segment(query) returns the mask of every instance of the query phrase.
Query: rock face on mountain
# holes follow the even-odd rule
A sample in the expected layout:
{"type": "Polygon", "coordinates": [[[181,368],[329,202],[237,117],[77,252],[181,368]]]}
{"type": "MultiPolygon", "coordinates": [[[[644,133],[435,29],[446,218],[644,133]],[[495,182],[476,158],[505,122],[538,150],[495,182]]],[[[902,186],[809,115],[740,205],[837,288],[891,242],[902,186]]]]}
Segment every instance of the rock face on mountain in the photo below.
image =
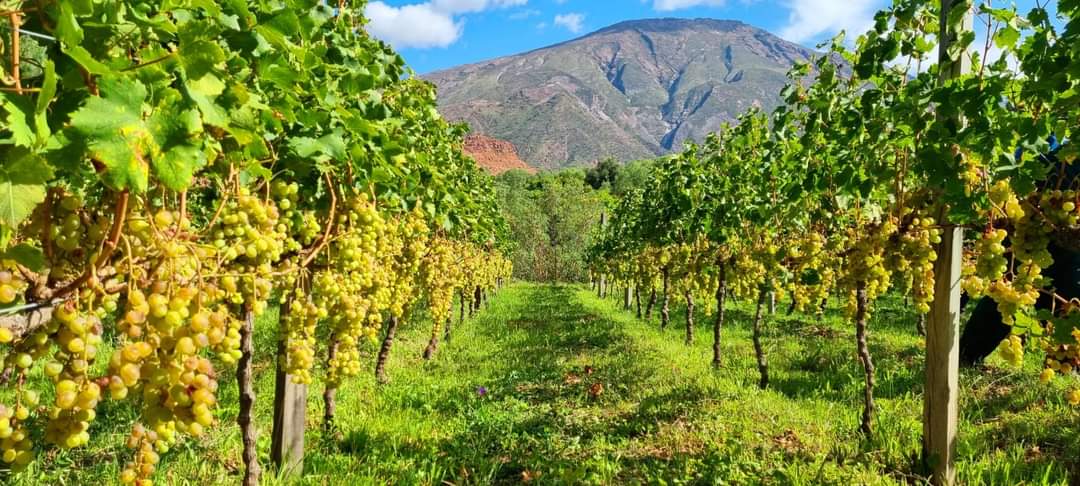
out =
{"type": "Polygon", "coordinates": [[[481,168],[483,168],[494,176],[511,169],[520,169],[534,174],[537,170],[532,168],[520,158],[513,144],[509,142],[474,133],[466,136],[464,142],[464,152],[473,158],[481,168]]]}
{"type": "Polygon", "coordinates": [[[474,131],[512,142],[531,166],[545,168],[585,165],[609,156],[625,161],[656,156],[680,149],[685,139],[699,140],[754,105],[768,110],[779,103],[779,92],[787,81],[786,73],[795,62],[809,60],[815,52],[738,21],[702,19],[658,19],[623,22],[567,42],[521,54],[435,72],[424,77],[439,86],[440,111],[451,120],[469,122],[474,131]]]}

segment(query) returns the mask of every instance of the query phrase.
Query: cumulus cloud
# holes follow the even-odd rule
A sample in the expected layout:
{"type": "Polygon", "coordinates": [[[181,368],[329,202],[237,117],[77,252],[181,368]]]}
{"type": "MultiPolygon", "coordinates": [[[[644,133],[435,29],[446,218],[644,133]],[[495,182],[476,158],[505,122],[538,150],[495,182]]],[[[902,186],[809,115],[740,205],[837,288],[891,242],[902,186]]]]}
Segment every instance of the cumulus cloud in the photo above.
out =
{"type": "Polygon", "coordinates": [[[653,5],[654,10],[661,11],[671,11],[701,6],[720,7],[726,5],[726,0],[654,0],[653,5]]]}
{"type": "Polygon", "coordinates": [[[385,41],[397,48],[425,48],[450,46],[460,38],[464,26],[462,22],[454,20],[452,16],[435,10],[430,3],[392,7],[380,1],[376,1],[367,5],[365,14],[370,20],[367,31],[375,37],[385,41]]]}
{"type": "Polygon", "coordinates": [[[466,14],[482,12],[486,10],[526,5],[527,0],[432,0],[427,2],[396,7],[387,4],[382,1],[375,1],[368,4],[365,10],[365,15],[370,21],[367,28],[370,34],[389,43],[398,49],[405,48],[423,48],[446,47],[456,42],[462,35],[464,28],[464,21],[456,17],[466,14]]]}
{"type": "Polygon", "coordinates": [[[585,16],[579,13],[571,13],[567,14],[559,14],[555,16],[553,23],[554,25],[563,27],[573,33],[580,33],[583,29],[584,17],[585,16]]]}
{"type": "Polygon", "coordinates": [[[779,32],[780,37],[796,42],[805,42],[813,40],[823,35],[830,37],[844,30],[850,40],[867,31],[873,24],[873,16],[881,5],[881,0],[784,0],[783,5],[790,10],[787,23],[779,32]]]}

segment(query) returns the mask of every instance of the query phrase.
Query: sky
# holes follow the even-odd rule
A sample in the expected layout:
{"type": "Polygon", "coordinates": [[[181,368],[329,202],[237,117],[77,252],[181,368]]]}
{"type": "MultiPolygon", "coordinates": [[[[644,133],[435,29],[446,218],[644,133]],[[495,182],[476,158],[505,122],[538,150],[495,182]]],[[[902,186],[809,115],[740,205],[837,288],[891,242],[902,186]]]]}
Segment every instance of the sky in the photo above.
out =
{"type": "MultiPolygon", "coordinates": [[[[455,66],[518,53],[573,39],[624,20],[671,17],[732,19],[742,21],[808,47],[814,47],[844,30],[852,38],[870,28],[874,13],[889,4],[892,0],[426,0],[379,0],[369,2],[366,13],[370,20],[369,33],[394,45],[413,69],[422,74],[455,66]]],[[[1016,0],[1016,4],[1024,14],[1033,6],[1035,0],[1016,0]]],[[[994,0],[993,7],[1003,7],[1013,4],[1004,0],[994,0]]]]}

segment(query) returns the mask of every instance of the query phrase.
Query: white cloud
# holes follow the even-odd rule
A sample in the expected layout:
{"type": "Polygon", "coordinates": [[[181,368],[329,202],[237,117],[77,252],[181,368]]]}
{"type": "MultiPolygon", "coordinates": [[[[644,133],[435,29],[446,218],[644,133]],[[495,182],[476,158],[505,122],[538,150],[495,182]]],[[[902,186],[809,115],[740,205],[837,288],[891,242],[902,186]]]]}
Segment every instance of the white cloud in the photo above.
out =
{"type": "Polygon", "coordinates": [[[379,0],[366,5],[365,14],[370,20],[367,31],[375,37],[383,40],[398,48],[419,48],[446,47],[456,42],[461,35],[464,27],[463,22],[456,22],[451,16],[433,9],[430,3],[392,7],[379,0]]]}
{"type": "Polygon", "coordinates": [[[391,44],[396,48],[423,48],[446,47],[456,42],[462,35],[464,28],[464,20],[455,18],[464,14],[482,12],[486,10],[525,5],[528,0],[432,0],[427,2],[396,7],[388,5],[382,1],[375,1],[368,4],[365,10],[365,15],[370,21],[367,28],[370,34],[391,44]]]}
{"type": "Polygon", "coordinates": [[[701,6],[716,7],[721,7],[726,4],[726,0],[654,0],[653,6],[654,10],[661,11],[671,11],[701,6]]]}
{"type": "Polygon", "coordinates": [[[555,16],[553,24],[557,26],[561,26],[573,33],[580,33],[583,29],[584,15],[577,13],[570,13],[568,14],[559,14],[555,16]]]}
{"type": "Polygon", "coordinates": [[[831,37],[842,30],[846,31],[848,39],[854,39],[873,26],[873,17],[879,7],[881,0],[786,0],[782,3],[790,10],[787,24],[779,32],[780,37],[800,43],[816,39],[823,35],[831,37]]]}

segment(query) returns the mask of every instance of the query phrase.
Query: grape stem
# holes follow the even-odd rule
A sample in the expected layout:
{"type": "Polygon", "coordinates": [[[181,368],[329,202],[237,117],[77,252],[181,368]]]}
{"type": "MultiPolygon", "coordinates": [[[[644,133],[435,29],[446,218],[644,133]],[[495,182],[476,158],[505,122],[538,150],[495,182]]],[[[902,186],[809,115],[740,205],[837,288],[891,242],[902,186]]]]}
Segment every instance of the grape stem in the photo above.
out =
{"type": "Polygon", "coordinates": [[[122,230],[125,222],[130,194],[126,189],[119,193],[114,211],[113,224],[109,236],[97,257],[89,267],[77,278],[63,287],[50,294],[43,295],[42,298],[61,298],[73,292],[92,278],[97,269],[107,261],[118,245],[122,230]]]}
{"type": "Polygon", "coordinates": [[[21,80],[20,65],[20,28],[21,21],[20,14],[16,12],[12,12],[8,14],[12,30],[12,41],[11,64],[12,75],[15,87],[15,93],[22,95],[23,91],[21,80]]]}
{"type": "Polygon", "coordinates": [[[330,203],[328,224],[324,232],[318,241],[309,253],[302,261],[301,267],[305,267],[309,265],[328,243],[330,236],[335,225],[336,218],[335,217],[337,200],[335,191],[331,180],[329,174],[324,174],[330,196],[330,203]]]}
{"type": "MultiPolygon", "coordinates": [[[[212,228],[220,216],[229,199],[228,193],[223,186],[222,189],[222,193],[225,194],[210,220],[203,231],[207,231],[212,228]]],[[[235,166],[230,166],[230,172],[226,182],[226,186],[230,184],[236,174],[235,166]]]]}
{"type": "Polygon", "coordinates": [[[51,262],[54,256],[54,251],[52,247],[51,235],[52,219],[52,213],[53,201],[58,190],[55,186],[49,189],[43,207],[44,216],[43,214],[44,221],[41,238],[44,252],[47,260],[51,262]]]}

